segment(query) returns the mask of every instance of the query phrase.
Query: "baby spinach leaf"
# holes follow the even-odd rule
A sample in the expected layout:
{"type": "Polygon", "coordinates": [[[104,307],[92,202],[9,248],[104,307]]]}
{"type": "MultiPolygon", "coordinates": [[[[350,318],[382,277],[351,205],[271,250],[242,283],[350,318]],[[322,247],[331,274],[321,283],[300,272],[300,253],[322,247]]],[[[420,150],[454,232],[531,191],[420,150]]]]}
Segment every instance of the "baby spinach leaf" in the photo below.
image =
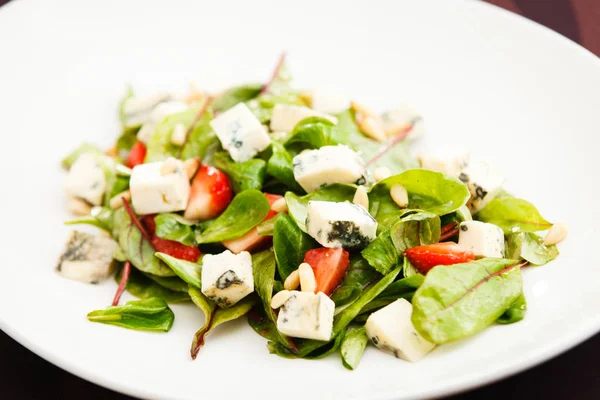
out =
{"type": "Polygon", "coordinates": [[[522,293],[518,298],[504,313],[496,322],[502,324],[511,324],[520,321],[524,319],[527,308],[526,300],[524,294],[522,293]]]}
{"type": "Polygon", "coordinates": [[[441,344],[469,336],[480,331],[494,322],[518,299],[522,292],[522,281],[519,261],[503,259],[485,258],[472,262],[447,266],[438,266],[430,270],[412,300],[413,307],[412,320],[415,327],[424,338],[436,344],[441,344]]]}
{"type": "MultiPolygon", "coordinates": [[[[191,300],[187,294],[188,293],[171,290],[157,283],[146,275],[132,267],[129,279],[126,286],[127,291],[134,296],[143,299],[154,297],[162,298],[164,300],[168,303],[178,303],[191,300]]],[[[122,268],[115,276],[116,283],[120,282],[122,272],[122,268]]]]}
{"type": "Polygon", "coordinates": [[[421,211],[416,213],[406,215],[384,231],[361,252],[362,255],[374,269],[383,274],[387,274],[391,269],[399,265],[403,257],[403,253],[409,248],[438,242],[440,237],[440,217],[434,213],[421,211]]]}
{"type": "Polygon", "coordinates": [[[125,127],[117,140],[115,145],[117,152],[117,154],[120,160],[125,160],[129,152],[132,148],[138,141],[137,134],[139,130],[139,126],[132,127],[125,127]]]}
{"type": "Polygon", "coordinates": [[[112,233],[112,211],[110,208],[102,207],[94,207],[92,215],[84,216],[73,219],[65,222],[65,225],[77,225],[82,224],[94,226],[107,232],[112,233]]]}
{"type": "Polygon", "coordinates": [[[103,156],[104,152],[96,146],[88,143],[84,143],[70,153],[61,161],[61,165],[66,169],[69,170],[71,167],[80,156],[85,153],[90,153],[103,156]]]}
{"type": "Polygon", "coordinates": [[[382,278],[381,274],[374,270],[360,254],[351,254],[350,263],[345,276],[339,287],[335,290],[331,296],[336,305],[336,311],[341,311],[342,308],[351,304],[359,298],[367,286],[376,281],[382,278]]]}
{"type": "Polygon", "coordinates": [[[246,102],[258,96],[262,89],[263,85],[261,84],[247,84],[230,88],[215,97],[211,103],[216,112],[224,112],[241,102],[246,102]]]}
{"type": "Polygon", "coordinates": [[[188,284],[197,288],[201,288],[201,265],[191,262],[185,260],[181,260],[171,256],[163,253],[157,252],[155,256],[165,262],[177,275],[180,278],[188,284]]]}
{"type": "Polygon", "coordinates": [[[397,215],[400,209],[390,197],[390,188],[396,184],[401,184],[407,190],[409,199],[409,209],[419,209],[440,215],[444,215],[455,211],[466,203],[470,197],[469,191],[465,184],[457,179],[438,172],[421,169],[412,169],[380,181],[369,192],[370,205],[369,210],[379,223],[385,226],[389,222],[388,219],[397,215]]]}
{"type": "Polygon", "coordinates": [[[208,109],[196,122],[188,136],[187,141],[181,149],[180,151],[181,159],[185,160],[198,157],[202,159],[203,163],[210,164],[212,161],[213,154],[221,149],[220,142],[215,134],[209,124],[212,119],[212,112],[208,109]]]}
{"type": "Polygon", "coordinates": [[[266,217],[270,210],[270,205],[264,194],[257,190],[246,190],[236,195],[225,211],[205,230],[201,234],[196,237],[197,243],[212,243],[237,238],[245,234],[262,221],[266,217]]]}
{"type": "Polygon", "coordinates": [[[358,366],[369,340],[364,326],[355,326],[353,327],[348,327],[343,342],[342,340],[340,351],[344,367],[350,370],[355,370],[358,366]]]}
{"type": "Polygon", "coordinates": [[[291,192],[286,192],[285,197],[289,214],[294,220],[298,226],[303,232],[307,232],[305,223],[307,215],[308,202],[311,200],[318,200],[338,202],[348,201],[352,201],[353,198],[356,191],[356,186],[352,185],[338,184],[333,184],[301,197],[291,192]]]}
{"type": "Polygon", "coordinates": [[[548,229],[553,225],[543,218],[535,206],[527,201],[519,198],[509,197],[495,198],[476,214],[475,218],[481,221],[491,223],[496,225],[503,229],[506,234],[518,232],[534,232],[548,229]]]}
{"type": "Polygon", "coordinates": [[[239,193],[243,191],[252,189],[259,190],[261,189],[264,181],[266,169],[266,162],[263,160],[258,158],[254,158],[241,163],[234,162],[226,152],[221,152],[214,155],[214,162],[215,166],[226,174],[230,179],[234,193],[239,193]]]}
{"type": "Polygon", "coordinates": [[[170,213],[160,213],[155,218],[156,230],[155,232],[157,236],[163,239],[171,240],[179,242],[189,246],[194,244],[195,236],[194,227],[194,223],[184,218],[178,214],[170,213]]]}
{"type": "Polygon", "coordinates": [[[271,145],[272,150],[272,154],[268,161],[266,170],[267,174],[273,177],[278,181],[286,185],[288,190],[298,193],[304,193],[304,191],[297,182],[294,177],[292,156],[280,142],[273,141],[271,145]]]}
{"type": "Polygon", "coordinates": [[[388,305],[400,298],[408,299],[410,302],[416,291],[424,281],[425,277],[419,273],[396,281],[391,284],[374,300],[368,304],[361,310],[361,314],[367,313],[369,314],[373,311],[388,305]]]}
{"type": "Polygon", "coordinates": [[[519,232],[506,235],[506,257],[514,259],[523,259],[534,265],[543,265],[555,259],[559,253],[557,246],[553,245],[547,246],[543,243],[543,239],[534,233],[524,232],[519,232]]]}
{"type": "Polygon", "coordinates": [[[187,293],[187,289],[188,285],[183,280],[176,276],[170,277],[161,277],[146,273],[142,273],[143,275],[152,280],[161,286],[172,291],[179,292],[187,293]]]}
{"type": "Polygon", "coordinates": [[[314,240],[308,235],[301,231],[293,220],[289,215],[282,213],[276,218],[273,234],[273,242],[274,254],[277,261],[277,269],[282,280],[286,279],[290,273],[297,269],[302,262],[307,251],[318,246],[314,240]]]}
{"type": "Polygon", "coordinates": [[[167,332],[171,329],[174,321],[174,314],[165,302],[159,298],[154,297],[143,300],[131,301],[121,306],[111,306],[103,310],[98,310],[90,312],[87,316],[89,321],[119,326],[129,329],[137,330],[167,332]]]}
{"type": "Polygon", "coordinates": [[[160,161],[164,160],[169,157],[173,157],[178,158],[181,148],[171,143],[171,135],[176,125],[183,124],[188,130],[195,120],[197,115],[200,110],[200,106],[194,106],[184,111],[167,116],[164,120],[157,125],[155,131],[147,142],[147,151],[144,163],[160,161]]]}
{"type": "Polygon", "coordinates": [[[331,145],[346,144],[348,140],[348,133],[341,130],[329,120],[318,117],[310,117],[301,121],[295,126],[291,136],[285,143],[285,147],[292,148],[298,151],[305,149],[317,149],[321,147],[331,145]]]}

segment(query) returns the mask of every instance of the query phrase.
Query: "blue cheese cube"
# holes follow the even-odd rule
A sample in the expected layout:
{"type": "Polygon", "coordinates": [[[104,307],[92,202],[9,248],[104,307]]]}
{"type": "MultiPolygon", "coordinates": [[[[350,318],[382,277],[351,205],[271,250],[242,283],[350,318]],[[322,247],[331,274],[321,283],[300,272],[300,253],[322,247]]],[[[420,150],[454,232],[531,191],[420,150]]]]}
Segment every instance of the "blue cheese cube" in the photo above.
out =
{"type": "Polygon", "coordinates": [[[304,190],[310,193],[324,186],[335,183],[355,183],[359,185],[365,184],[367,174],[365,164],[359,155],[347,146],[343,145],[336,146],[324,146],[318,149],[304,151],[293,158],[294,176],[296,180],[304,190]]]}
{"type": "Polygon", "coordinates": [[[238,254],[234,254],[228,250],[216,255],[206,254],[202,260],[202,293],[223,308],[231,306],[239,301],[254,291],[254,285],[252,269],[252,261],[250,253],[243,251],[238,254]]]}
{"type": "Polygon", "coordinates": [[[68,194],[74,197],[82,199],[93,205],[101,205],[106,190],[107,184],[105,172],[99,163],[96,155],[89,153],[84,153],[74,162],[69,171],[65,187],[68,194]]]}
{"type": "Polygon", "coordinates": [[[271,141],[266,129],[244,103],[240,103],[213,119],[210,124],[220,141],[224,149],[229,151],[232,159],[237,162],[244,162],[249,160],[269,146],[271,141]]]}
{"type": "Polygon", "coordinates": [[[478,257],[493,257],[502,258],[504,253],[504,235],[502,229],[494,224],[477,221],[465,221],[460,223],[459,240],[458,244],[468,250],[472,251],[478,257]]]}
{"type": "Polygon", "coordinates": [[[185,111],[189,108],[188,104],[182,101],[166,101],[158,104],[152,111],[138,132],[137,137],[140,142],[147,144],[154,133],[158,124],[171,115],[185,111]]]}
{"type": "Polygon", "coordinates": [[[411,322],[412,308],[412,304],[403,298],[398,300],[375,312],[370,315],[365,325],[367,334],[373,344],[381,350],[394,356],[412,362],[416,362],[422,358],[435,347],[435,344],[431,343],[422,337],[416,330],[411,322]]]}
{"type": "Polygon", "coordinates": [[[419,156],[419,160],[422,168],[435,171],[440,172],[453,177],[458,178],[462,170],[468,166],[469,162],[469,153],[466,151],[458,149],[440,149],[440,150],[419,156]]]}
{"type": "Polygon", "coordinates": [[[332,116],[309,108],[304,106],[281,104],[276,104],[274,108],[270,124],[271,131],[282,131],[291,132],[300,121],[309,117],[318,117],[326,119],[335,124],[338,122],[337,118],[332,116]]]}
{"type": "Polygon", "coordinates": [[[113,254],[117,248],[117,243],[111,239],[106,237],[96,236],[84,232],[73,231],[68,240],[64,251],[59,261],[57,268],[58,273],[66,278],[94,284],[106,279],[114,272],[113,254]]]}
{"type": "Polygon", "coordinates": [[[180,211],[185,210],[188,203],[190,192],[190,184],[182,162],[182,161],[171,158],[164,161],[137,165],[132,172],[130,182],[130,188],[132,203],[136,213],[143,215],[156,213],[180,211]]]}
{"type": "Polygon", "coordinates": [[[328,296],[321,292],[317,294],[310,292],[291,291],[289,299],[282,306],[279,311],[277,322],[277,328],[282,334],[293,337],[326,341],[330,340],[332,333],[335,304],[328,296]]]}
{"type": "Polygon", "coordinates": [[[334,248],[341,247],[349,249],[357,249],[366,247],[369,243],[375,239],[378,225],[376,221],[363,206],[348,202],[309,201],[308,205],[306,223],[307,232],[324,247],[334,248]]]}
{"type": "Polygon", "coordinates": [[[500,193],[506,180],[503,174],[485,162],[481,161],[477,162],[472,162],[466,167],[462,171],[457,177],[467,185],[471,194],[471,198],[467,204],[472,213],[476,213],[484,207],[500,193]]]}

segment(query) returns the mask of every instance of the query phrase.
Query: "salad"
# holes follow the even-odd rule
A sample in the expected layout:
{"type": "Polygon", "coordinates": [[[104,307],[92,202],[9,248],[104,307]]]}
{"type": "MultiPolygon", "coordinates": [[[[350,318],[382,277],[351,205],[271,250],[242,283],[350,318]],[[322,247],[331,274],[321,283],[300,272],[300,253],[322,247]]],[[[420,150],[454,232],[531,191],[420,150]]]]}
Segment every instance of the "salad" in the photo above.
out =
{"type": "Polygon", "coordinates": [[[168,304],[192,301],[206,320],[191,340],[191,356],[195,359],[213,328],[243,316],[254,331],[266,339],[268,352],[290,358],[319,358],[339,351],[345,368],[356,369],[368,343],[399,358],[416,362],[439,345],[470,336],[495,323],[508,324],[522,320],[526,313],[521,271],[524,267],[544,265],[558,256],[557,244],[568,234],[564,224],[550,224],[530,202],[503,191],[505,177],[497,168],[462,151],[443,150],[413,157],[407,148],[424,133],[423,119],[405,104],[379,115],[362,104],[316,90],[306,91],[293,88],[283,55],[267,83],[236,86],[214,95],[194,88],[186,97],[163,93],[142,97],[129,90],[119,107],[122,130],[113,147],[105,151],[91,144],[82,144],[64,159],[69,209],[78,216],[67,225],[86,224],[100,229],[98,235],[73,230],[56,269],[63,277],[95,284],[114,275],[118,286],[110,306],[88,313],[89,321],[146,331],[169,332],[176,317],[168,304]],[[140,299],[122,303],[121,296],[125,291],[140,299]]]}

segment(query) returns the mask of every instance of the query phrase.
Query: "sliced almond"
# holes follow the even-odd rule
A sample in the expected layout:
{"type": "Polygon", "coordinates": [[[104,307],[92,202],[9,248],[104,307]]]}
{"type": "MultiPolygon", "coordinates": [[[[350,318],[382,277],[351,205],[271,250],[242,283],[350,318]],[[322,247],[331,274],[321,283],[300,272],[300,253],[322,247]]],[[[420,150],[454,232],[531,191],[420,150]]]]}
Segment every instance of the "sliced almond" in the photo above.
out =
{"type": "Polygon", "coordinates": [[[394,184],[390,189],[390,195],[395,203],[401,208],[405,208],[408,207],[409,202],[407,190],[406,191],[405,187],[399,184],[394,184]]]}
{"type": "Polygon", "coordinates": [[[366,188],[365,187],[361,185],[362,186],[358,186],[353,198],[353,203],[359,205],[363,207],[367,210],[369,209],[369,200],[366,188]]]}
{"type": "Polygon", "coordinates": [[[300,280],[299,271],[295,270],[285,279],[284,284],[284,289],[289,290],[293,290],[297,289],[300,284],[300,280]]]}
{"type": "Polygon", "coordinates": [[[200,166],[200,159],[198,158],[193,158],[187,160],[183,162],[183,168],[189,180],[190,180],[194,177],[200,166]]]}
{"type": "Polygon", "coordinates": [[[568,233],[568,229],[565,223],[556,223],[549,229],[544,239],[544,244],[548,246],[556,244],[564,240],[568,233]]]}
{"type": "Polygon", "coordinates": [[[87,216],[91,214],[92,206],[85,201],[81,199],[73,197],[69,197],[67,205],[70,212],[77,216],[87,216]]]}
{"type": "Polygon", "coordinates": [[[109,202],[109,206],[113,209],[117,209],[123,206],[123,197],[127,202],[131,201],[131,194],[130,190],[126,190],[126,191],[120,193],[111,198],[109,202]]]}
{"type": "Polygon", "coordinates": [[[273,296],[271,300],[271,304],[270,304],[273,309],[277,309],[281,307],[291,296],[291,295],[290,291],[286,290],[282,290],[273,296]]]}

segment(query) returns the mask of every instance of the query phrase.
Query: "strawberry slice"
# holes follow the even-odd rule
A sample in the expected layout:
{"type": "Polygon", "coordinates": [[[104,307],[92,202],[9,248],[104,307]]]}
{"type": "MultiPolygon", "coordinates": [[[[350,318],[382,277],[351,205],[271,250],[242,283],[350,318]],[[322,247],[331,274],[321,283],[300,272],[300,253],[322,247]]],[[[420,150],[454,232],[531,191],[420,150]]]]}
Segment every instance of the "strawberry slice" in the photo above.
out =
{"type": "Polygon", "coordinates": [[[316,279],[316,288],[315,293],[322,292],[327,295],[331,295],[340,284],[344,277],[349,264],[349,253],[342,248],[316,248],[308,251],[305,255],[304,262],[309,264],[312,268],[316,279]]]}
{"type": "Polygon", "coordinates": [[[143,143],[138,141],[131,149],[129,153],[128,157],[126,161],[126,167],[133,168],[138,165],[143,164],[147,151],[146,147],[143,143]]]}
{"type": "Polygon", "coordinates": [[[404,255],[420,273],[425,274],[434,267],[440,265],[450,265],[472,261],[475,259],[474,253],[464,248],[453,242],[445,242],[414,247],[405,251],[404,255]]]}
{"type": "Polygon", "coordinates": [[[160,238],[155,233],[156,230],[155,215],[145,215],[140,218],[142,224],[150,236],[152,245],[157,252],[164,253],[176,258],[192,262],[197,262],[201,255],[200,251],[197,247],[185,245],[179,242],[160,238]]]}
{"type": "Polygon", "coordinates": [[[229,180],[223,172],[214,167],[202,164],[192,182],[189,202],[184,214],[184,218],[203,221],[214,218],[221,214],[227,207],[232,200],[233,194],[229,180]]]}

